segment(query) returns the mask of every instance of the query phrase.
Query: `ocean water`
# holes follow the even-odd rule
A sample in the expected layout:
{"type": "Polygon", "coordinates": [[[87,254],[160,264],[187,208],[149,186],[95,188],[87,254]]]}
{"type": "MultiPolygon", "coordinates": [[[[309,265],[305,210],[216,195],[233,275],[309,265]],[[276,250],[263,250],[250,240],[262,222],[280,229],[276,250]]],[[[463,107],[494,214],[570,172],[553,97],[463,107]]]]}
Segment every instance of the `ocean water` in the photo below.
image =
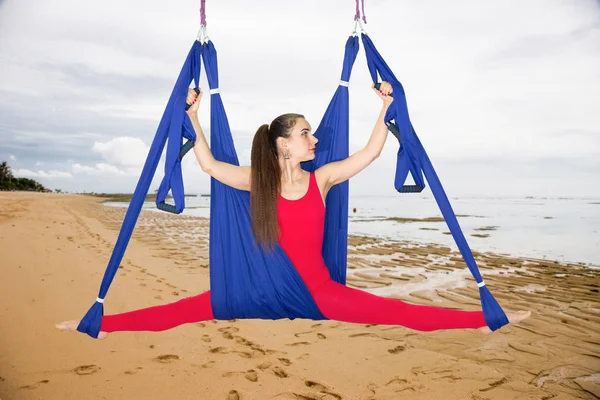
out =
{"type": "MultiPolygon", "coordinates": [[[[496,253],[586,264],[595,267],[600,267],[600,198],[559,198],[537,197],[516,198],[486,197],[451,197],[450,202],[471,249],[481,251],[492,251],[496,253]],[[485,235],[480,237],[471,235],[485,235]]],[[[395,196],[351,196],[349,203],[349,232],[353,235],[362,235],[394,240],[441,244],[456,248],[445,222],[418,221],[423,218],[441,217],[438,205],[430,194],[399,194],[395,196]]],[[[209,218],[210,197],[187,196],[184,214],[209,218]]],[[[109,206],[127,207],[128,203],[104,203],[109,206]]],[[[144,203],[144,209],[156,210],[154,203],[144,203]]]]}

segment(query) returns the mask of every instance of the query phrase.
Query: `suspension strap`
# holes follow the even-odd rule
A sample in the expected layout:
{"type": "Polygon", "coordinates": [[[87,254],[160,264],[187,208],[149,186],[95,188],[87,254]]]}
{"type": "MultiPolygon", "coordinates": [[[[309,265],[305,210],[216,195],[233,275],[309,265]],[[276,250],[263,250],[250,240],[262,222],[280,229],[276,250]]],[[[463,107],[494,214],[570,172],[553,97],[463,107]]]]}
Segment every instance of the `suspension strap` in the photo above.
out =
{"type": "MultiPolygon", "coordinates": [[[[359,20],[361,19],[360,17],[359,0],[356,0],[356,13],[354,18],[355,20],[359,20]]],[[[366,17],[364,9],[364,0],[360,0],[362,3],[362,19],[365,24],[367,23],[366,17]]]]}
{"type": "Polygon", "coordinates": [[[205,1],[206,0],[201,0],[200,11],[200,22],[201,26],[207,26],[206,21],[205,1]]]}
{"type": "Polygon", "coordinates": [[[206,26],[207,25],[206,18],[206,10],[205,1],[207,0],[201,0],[200,5],[200,28],[198,32],[197,39],[200,43],[206,43],[210,40],[209,39],[206,26]]]}

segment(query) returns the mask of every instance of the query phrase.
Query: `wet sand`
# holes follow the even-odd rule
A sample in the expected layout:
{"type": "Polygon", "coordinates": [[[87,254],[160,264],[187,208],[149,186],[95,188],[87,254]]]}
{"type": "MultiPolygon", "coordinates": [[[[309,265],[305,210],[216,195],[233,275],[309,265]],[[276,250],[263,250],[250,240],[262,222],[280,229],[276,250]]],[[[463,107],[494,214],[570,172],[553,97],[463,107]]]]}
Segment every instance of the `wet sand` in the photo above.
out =
{"type": "MultiPolygon", "coordinates": [[[[286,320],[272,321],[254,320],[212,321],[185,325],[166,332],[115,332],[102,342],[78,333],[57,332],[53,323],[82,316],[94,301],[126,209],[105,207],[97,197],[30,193],[0,193],[0,252],[2,271],[0,282],[0,399],[244,399],[475,399],[596,399],[600,394],[600,270],[576,264],[475,252],[475,257],[488,287],[507,311],[530,309],[535,314],[520,325],[505,327],[487,337],[474,330],[419,332],[395,326],[349,324],[334,321],[286,320]]],[[[208,219],[143,211],[120,268],[104,305],[109,314],[175,301],[209,289],[208,219]]],[[[406,242],[384,242],[370,238],[350,237],[348,285],[379,295],[398,298],[413,303],[468,310],[479,310],[478,288],[455,248],[406,242]]]]}

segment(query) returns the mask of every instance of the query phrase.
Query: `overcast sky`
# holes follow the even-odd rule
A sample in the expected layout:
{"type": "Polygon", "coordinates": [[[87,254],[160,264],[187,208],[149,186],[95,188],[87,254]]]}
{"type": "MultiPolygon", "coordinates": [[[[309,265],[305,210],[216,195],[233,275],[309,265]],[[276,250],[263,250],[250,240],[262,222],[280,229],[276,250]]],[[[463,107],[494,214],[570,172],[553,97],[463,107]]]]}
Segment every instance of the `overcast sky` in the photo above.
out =
{"type": "MultiPolygon", "coordinates": [[[[412,122],[449,195],[566,196],[600,196],[600,2],[596,0],[393,0],[366,0],[367,32],[405,88],[412,122]]],[[[32,177],[50,188],[67,191],[132,192],[173,86],[199,27],[199,0],[156,1],[0,0],[0,160],[8,161],[17,177],[32,177]]],[[[353,27],[354,0],[254,1],[232,0],[207,0],[208,32],[219,54],[221,92],[242,164],[249,164],[251,138],[259,126],[286,112],[302,112],[315,129],[339,81],[345,42],[353,27]]],[[[351,152],[366,144],[380,107],[380,100],[371,92],[364,54],[361,48],[351,79],[351,152]]],[[[380,159],[351,181],[351,194],[392,195],[397,143],[391,136],[380,159]]],[[[187,193],[208,193],[209,181],[190,152],[183,165],[187,193]]],[[[202,104],[200,116],[208,137],[209,101],[202,104]]],[[[156,189],[163,173],[160,166],[151,189],[156,189]]]]}

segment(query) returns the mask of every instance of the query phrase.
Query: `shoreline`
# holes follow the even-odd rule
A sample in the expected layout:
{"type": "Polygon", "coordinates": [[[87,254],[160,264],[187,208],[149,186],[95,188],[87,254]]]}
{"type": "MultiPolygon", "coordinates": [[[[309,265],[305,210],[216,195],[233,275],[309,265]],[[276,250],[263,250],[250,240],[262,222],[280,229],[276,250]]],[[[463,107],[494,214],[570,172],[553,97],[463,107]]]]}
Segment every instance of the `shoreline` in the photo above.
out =
{"type": "MultiPolygon", "coordinates": [[[[477,253],[516,258],[526,258],[542,262],[558,262],[568,265],[582,266],[594,269],[600,269],[600,262],[575,260],[566,256],[560,257],[554,257],[550,255],[540,255],[538,250],[520,251],[501,251],[494,249],[493,245],[487,244],[478,249],[472,247],[478,246],[477,239],[493,237],[493,233],[501,227],[488,225],[483,221],[481,227],[475,229],[475,233],[469,235],[462,229],[473,254],[477,253]]],[[[409,239],[401,239],[393,237],[388,234],[349,233],[349,238],[354,237],[374,238],[384,242],[403,243],[411,243],[415,245],[427,245],[447,247],[457,250],[455,242],[448,243],[441,238],[436,240],[413,237],[409,239]]],[[[358,224],[369,221],[398,223],[403,224],[438,223],[445,222],[442,217],[436,216],[416,218],[402,217],[371,217],[367,218],[350,215],[350,223],[358,224]]],[[[451,236],[445,223],[442,228],[424,227],[415,225],[414,229],[424,231],[434,231],[444,235],[451,236]]],[[[115,201],[110,197],[101,202],[106,207],[126,208],[126,202],[115,201]]],[[[486,218],[478,215],[456,214],[459,221],[463,218],[486,218]]],[[[188,217],[208,220],[208,217],[186,214],[184,210],[184,213],[175,217],[188,217]]],[[[161,213],[163,212],[155,208],[153,203],[151,208],[146,208],[141,211],[161,213]]],[[[199,208],[208,210],[209,207],[187,206],[188,210],[199,208]]],[[[210,196],[197,196],[206,198],[210,196]]]]}

